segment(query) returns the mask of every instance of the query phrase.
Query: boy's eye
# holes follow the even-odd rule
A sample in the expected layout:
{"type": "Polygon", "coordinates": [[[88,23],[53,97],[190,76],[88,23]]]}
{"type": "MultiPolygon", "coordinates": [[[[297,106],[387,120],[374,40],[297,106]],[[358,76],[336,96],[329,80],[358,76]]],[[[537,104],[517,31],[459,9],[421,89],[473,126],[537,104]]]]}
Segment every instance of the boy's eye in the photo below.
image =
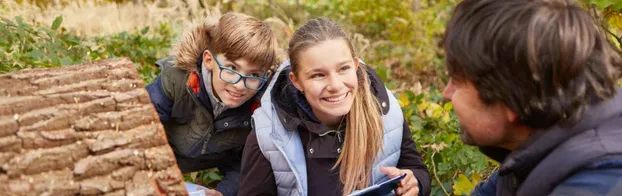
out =
{"type": "Polygon", "coordinates": [[[257,73],[252,73],[251,76],[256,77],[262,78],[260,77],[262,77],[261,74],[257,73]]]}
{"type": "Polygon", "coordinates": [[[324,75],[322,74],[317,73],[310,76],[312,77],[309,77],[313,79],[317,78],[320,78],[324,75]]]}
{"type": "Polygon", "coordinates": [[[225,65],[224,67],[232,70],[237,71],[236,67],[232,65],[225,65]]]}

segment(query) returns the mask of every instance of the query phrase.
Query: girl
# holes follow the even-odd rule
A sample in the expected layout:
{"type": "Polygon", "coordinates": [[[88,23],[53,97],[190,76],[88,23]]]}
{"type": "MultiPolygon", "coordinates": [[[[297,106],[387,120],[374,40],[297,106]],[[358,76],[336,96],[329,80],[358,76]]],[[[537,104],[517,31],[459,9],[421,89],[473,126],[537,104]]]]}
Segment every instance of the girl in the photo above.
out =
{"type": "Polygon", "coordinates": [[[280,67],[261,99],[261,107],[256,110],[253,116],[253,130],[247,139],[243,154],[240,195],[347,195],[355,191],[406,173],[407,177],[400,181],[396,194],[401,195],[428,195],[430,191],[430,180],[427,170],[415,145],[396,99],[384,86],[377,75],[356,58],[352,44],[338,24],[326,18],[319,18],[310,21],[296,31],[290,43],[288,52],[291,65],[287,62],[280,67]]]}

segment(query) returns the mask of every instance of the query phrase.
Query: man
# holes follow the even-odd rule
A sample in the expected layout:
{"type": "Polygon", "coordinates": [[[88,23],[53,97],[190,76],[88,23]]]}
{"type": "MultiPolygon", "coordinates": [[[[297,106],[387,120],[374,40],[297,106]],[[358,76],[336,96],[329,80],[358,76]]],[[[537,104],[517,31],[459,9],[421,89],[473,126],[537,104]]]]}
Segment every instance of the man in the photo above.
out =
{"type": "Polygon", "coordinates": [[[443,42],[450,79],[443,93],[444,98],[452,101],[457,115],[460,120],[461,138],[466,144],[478,146],[483,153],[500,162],[500,169],[473,190],[472,195],[622,195],[622,90],[615,85],[620,76],[622,61],[618,53],[586,10],[569,0],[466,0],[457,6],[447,27],[443,42]]]}

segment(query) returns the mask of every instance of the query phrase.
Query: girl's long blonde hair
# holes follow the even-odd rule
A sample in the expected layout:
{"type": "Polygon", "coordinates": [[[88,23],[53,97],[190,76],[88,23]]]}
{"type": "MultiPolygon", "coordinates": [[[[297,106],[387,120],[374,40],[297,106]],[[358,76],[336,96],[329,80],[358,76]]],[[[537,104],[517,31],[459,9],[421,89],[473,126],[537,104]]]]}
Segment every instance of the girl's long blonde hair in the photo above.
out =
{"type": "MultiPolygon", "coordinates": [[[[345,119],[347,124],[344,144],[343,149],[334,167],[340,166],[339,170],[340,180],[344,185],[343,195],[349,194],[355,190],[367,187],[371,177],[372,166],[378,153],[382,146],[383,130],[380,107],[376,98],[372,93],[368,75],[364,64],[360,64],[357,72],[358,84],[358,88],[354,90],[354,100],[351,108],[345,119]]],[[[352,44],[347,35],[339,25],[333,21],[326,18],[322,17],[309,21],[295,32],[292,39],[289,44],[288,54],[290,59],[291,67],[294,74],[298,74],[300,54],[308,48],[318,44],[323,41],[332,40],[344,40],[347,44],[352,55],[353,60],[355,60],[355,53],[352,44]]]]}

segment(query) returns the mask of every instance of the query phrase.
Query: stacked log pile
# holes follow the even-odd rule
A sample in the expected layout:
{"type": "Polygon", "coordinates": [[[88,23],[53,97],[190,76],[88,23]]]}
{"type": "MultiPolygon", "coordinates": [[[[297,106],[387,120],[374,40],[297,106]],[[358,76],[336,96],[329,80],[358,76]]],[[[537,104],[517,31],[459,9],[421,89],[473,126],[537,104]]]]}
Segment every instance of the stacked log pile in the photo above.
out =
{"type": "Polygon", "coordinates": [[[53,68],[29,69],[0,75],[0,195],[176,195],[187,195],[182,175],[176,164],[172,150],[168,145],[164,130],[150,101],[148,93],[132,62],[127,59],[112,59],[82,65],[53,68]]]}

